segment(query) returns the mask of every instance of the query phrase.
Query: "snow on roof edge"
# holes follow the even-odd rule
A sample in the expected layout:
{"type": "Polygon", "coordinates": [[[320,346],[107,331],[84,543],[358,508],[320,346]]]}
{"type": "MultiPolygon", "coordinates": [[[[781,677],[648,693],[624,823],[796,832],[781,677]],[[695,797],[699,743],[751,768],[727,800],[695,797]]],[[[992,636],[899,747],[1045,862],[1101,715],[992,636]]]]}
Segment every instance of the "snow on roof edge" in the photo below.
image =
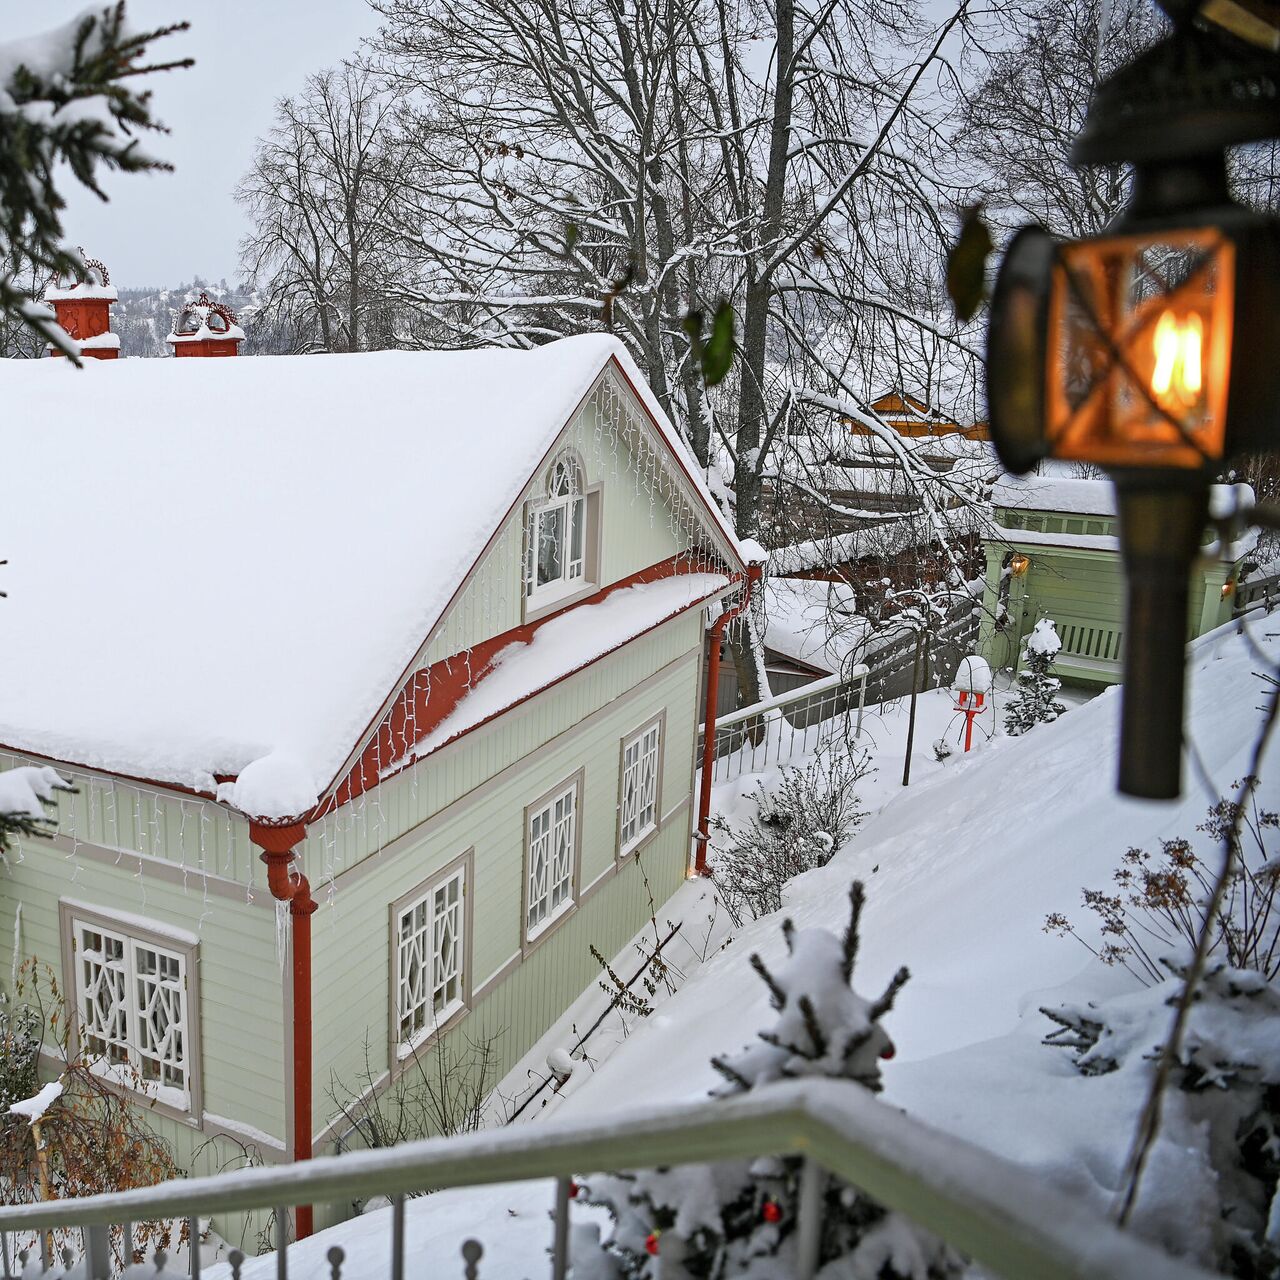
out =
{"type": "MultiPolygon", "coordinates": [[[[382,656],[366,672],[360,709],[349,695],[333,707],[331,743],[313,741],[306,724],[278,714],[273,725],[261,717],[243,724],[187,719],[180,734],[168,717],[157,715],[151,725],[113,733],[111,718],[74,716],[58,724],[30,717],[22,699],[0,714],[0,736],[14,752],[37,755],[51,761],[98,770],[151,785],[184,787],[206,795],[216,794],[215,775],[239,777],[261,761],[260,783],[273,774],[272,791],[289,791],[294,814],[304,789],[313,800],[327,795],[349,767],[348,747],[360,750],[385,713],[384,698],[393,698],[424,644],[453,603],[456,594],[447,588],[417,612],[410,638],[406,611],[387,619],[396,629],[383,632],[382,656]],[[307,787],[293,769],[287,788],[281,782],[291,750],[296,764],[306,761],[307,787]]],[[[545,401],[548,450],[611,363],[616,377],[627,384],[676,462],[671,470],[691,505],[704,507],[699,519],[732,569],[746,557],[687,448],[622,344],[610,335],[586,334],[562,340],[568,378],[562,379],[558,408],[545,401]]],[[[505,521],[538,468],[515,474],[529,463],[532,453],[511,470],[505,495],[490,493],[494,526],[505,521]]],[[[21,393],[42,395],[44,384],[66,391],[61,379],[48,380],[50,361],[43,368],[14,371],[46,377],[24,378],[16,385],[21,393]]],[[[480,545],[463,548],[448,576],[459,589],[484,551],[480,545]]],[[[100,382],[109,402],[123,399],[109,380],[100,382]]],[[[101,398],[94,381],[83,386],[83,392],[101,398]]],[[[197,713],[208,699],[194,699],[189,709],[197,713]]],[[[296,699],[285,698],[277,709],[284,713],[296,699]]],[[[267,380],[267,359],[256,365],[267,380]]],[[[304,367],[310,375],[311,366],[290,365],[291,374],[304,367]]],[[[77,382],[74,401],[83,398],[77,382]]]]}

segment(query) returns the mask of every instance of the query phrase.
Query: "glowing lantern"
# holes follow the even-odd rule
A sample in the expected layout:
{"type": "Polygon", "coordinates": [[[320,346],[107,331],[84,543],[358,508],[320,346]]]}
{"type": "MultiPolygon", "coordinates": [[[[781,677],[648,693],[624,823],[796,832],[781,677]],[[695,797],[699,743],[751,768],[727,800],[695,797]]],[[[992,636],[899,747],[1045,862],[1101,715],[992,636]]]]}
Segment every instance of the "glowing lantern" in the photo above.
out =
{"type": "Polygon", "coordinates": [[[1119,786],[1127,794],[1166,799],[1180,793],[1185,639],[1190,567],[1208,520],[1208,485],[1233,453],[1276,446],[1280,414],[1280,223],[1233,203],[1228,189],[1225,150],[1239,144],[1280,135],[1280,59],[1199,20],[1198,5],[1162,0],[1174,30],[1100,86],[1071,157],[1076,164],[1133,165],[1131,205],[1103,235],[1062,243],[1038,227],[1025,227],[1012,239],[1001,267],[991,307],[987,367],[991,435],[1001,459],[1011,471],[1025,472],[1045,456],[1102,465],[1117,485],[1121,548],[1128,582],[1119,786]]]}

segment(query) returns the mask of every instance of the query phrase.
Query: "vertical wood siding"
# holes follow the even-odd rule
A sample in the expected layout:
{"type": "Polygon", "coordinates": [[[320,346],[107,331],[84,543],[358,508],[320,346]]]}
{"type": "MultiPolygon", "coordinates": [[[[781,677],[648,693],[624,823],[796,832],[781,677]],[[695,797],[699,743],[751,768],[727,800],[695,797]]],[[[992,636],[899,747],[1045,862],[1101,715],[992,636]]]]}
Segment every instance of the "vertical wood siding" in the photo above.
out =
{"type": "MultiPolygon", "coordinates": [[[[207,874],[239,882],[248,887],[266,883],[248,835],[248,825],[243,818],[212,802],[116,779],[87,770],[58,764],[58,772],[76,788],[75,794],[60,794],[56,810],[58,832],[72,840],[162,859],[186,868],[193,875],[207,874]]],[[[0,752],[0,771],[39,762],[20,754],[0,752]]]]}
{"type": "MultiPolygon", "coordinates": [[[[657,454],[632,396],[607,370],[593,387],[550,451],[552,456],[564,448],[574,448],[584,463],[586,488],[603,485],[601,581],[608,583],[675,554],[689,545],[677,532],[692,527],[692,514],[658,477],[657,454]]],[[[512,515],[424,653],[423,667],[462,652],[481,640],[520,625],[525,533],[523,504],[544,492],[544,476],[540,474],[529,485],[512,515]]]]}

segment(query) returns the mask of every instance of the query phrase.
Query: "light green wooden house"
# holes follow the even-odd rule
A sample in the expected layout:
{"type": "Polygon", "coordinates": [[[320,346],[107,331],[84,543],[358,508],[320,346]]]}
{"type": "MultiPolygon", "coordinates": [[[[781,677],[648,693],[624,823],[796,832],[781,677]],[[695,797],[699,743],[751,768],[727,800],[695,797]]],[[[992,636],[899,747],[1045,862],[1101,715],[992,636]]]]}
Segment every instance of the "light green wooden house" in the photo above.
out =
{"type": "MultiPolygon", "coordinates": [[[[1114,489],[1108,480],[1033,475],[1020,479],[1006,476],[992,489],[993,526],[984,536],[986,585],[978,651],[995,667],[1014,667],[1020,664],[1024,639],[1041,618],[1053,619],[1062,647],[1053,667],[1060,678],[1084,684],[1112,684],[1121,680],[1123,647],[1124,577],[1120,559],[1114,489]]],[[[1230,619],[1239,561],[1205,558],[1193,568],[1187,639],[1197,636],[1230,619]]]]}
{"type": "Polygon", "coordinates": [[[368,1066],[383,1088],[413,1056],[494,1038],[500,1079],[600,972],[588,949],[616,955],[687,876],[706,606],[742,589],[746,566],[698,471],[618,343],[584,336],[534,350],[116,362],[75,370],[65,361],[0,362],[6,475],[4,627],[0,637],[0,766],[52,766],[77,789],[59,800],[55,838],[25,840],[0,871],[0,982],[29,960],[52,967],[68,995],[74,1032],[105,1073],[140,1090],[184,1168],[208,1173],[251,1148],[268,1162],[331,1149],[350,1132],[328,1093],[357,1087],[368,1066]]]}

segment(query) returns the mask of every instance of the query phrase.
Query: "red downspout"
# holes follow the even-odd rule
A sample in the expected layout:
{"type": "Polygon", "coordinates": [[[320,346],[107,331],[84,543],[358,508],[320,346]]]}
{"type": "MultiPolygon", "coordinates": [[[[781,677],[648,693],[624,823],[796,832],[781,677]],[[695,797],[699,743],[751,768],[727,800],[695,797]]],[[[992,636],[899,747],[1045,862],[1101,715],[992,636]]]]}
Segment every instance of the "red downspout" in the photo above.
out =
{"type": "MultiPolygon", "coordinates": [[[[289,902],[292,934],[293,1076],[294,1121],[293,1160],[310,1159],[312,1154],[312,1019],[311,916],[317,909],[306,877],[293,867],[293,848],[305,837],[305,826],[298,824],[274,827],[250,822],[250,839],[263,850],[261,857],[267,868],[269,889],[276,899],[289,902]]],[[[311,1204],[296,1207],[295,1239],[304,1239],[313,1232],[313,1212],[311,1204]]]]}
{"type": "Polygon", "coordinates": [[[762,567],[757,564],[747,566],[747,575],[741,597],[736,604],[723,610],[711,627],[704,724],[704,745],[701,778],[698,823],[694,837],[697,847],[695,856],[694,873],[698,875],[708,875],[707,858],[711,798],[714,764],[715,734],[722,635],[728,624],[739,616],[749,606],[753,587],[762,577],[762,567]]]}

